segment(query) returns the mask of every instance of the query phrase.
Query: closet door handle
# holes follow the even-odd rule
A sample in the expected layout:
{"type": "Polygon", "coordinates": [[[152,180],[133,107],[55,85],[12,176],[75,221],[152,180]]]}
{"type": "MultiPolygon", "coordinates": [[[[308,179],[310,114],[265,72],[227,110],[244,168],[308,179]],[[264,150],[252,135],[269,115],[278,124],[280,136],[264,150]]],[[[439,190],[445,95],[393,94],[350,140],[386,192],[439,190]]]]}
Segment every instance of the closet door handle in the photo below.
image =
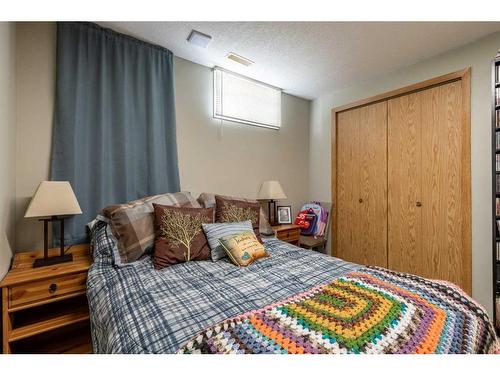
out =
{"type": "Polygon", "coordinates": [[[417,207],[421,207],[422,205],[423,204],[419,201],[417,201],[416,204],[417,207]]]}

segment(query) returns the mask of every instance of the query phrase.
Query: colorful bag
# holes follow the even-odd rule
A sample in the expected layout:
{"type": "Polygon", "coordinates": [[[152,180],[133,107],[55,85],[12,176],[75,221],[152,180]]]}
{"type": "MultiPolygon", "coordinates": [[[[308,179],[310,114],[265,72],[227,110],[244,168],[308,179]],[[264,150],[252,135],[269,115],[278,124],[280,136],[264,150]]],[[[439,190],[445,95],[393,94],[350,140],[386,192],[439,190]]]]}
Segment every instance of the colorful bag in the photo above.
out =
{"type": "Polygon", "coordinates": [[[318,218],[314,211],[310,209],[306,209],[299,212],[295,220],[295,224],[300,226],[301,235],[312,235],[314,232],[318,218]]]}
{"type": "Polygon", "coordinates": [[[295,224],[301,226],[301,235],[311,235],[317,237],[324,236],[326,228],[328,221],[328,217],[329,213],[325,208],[321,206],[319,202],[311,202],[303,205],[296,219],[295,224]]]}

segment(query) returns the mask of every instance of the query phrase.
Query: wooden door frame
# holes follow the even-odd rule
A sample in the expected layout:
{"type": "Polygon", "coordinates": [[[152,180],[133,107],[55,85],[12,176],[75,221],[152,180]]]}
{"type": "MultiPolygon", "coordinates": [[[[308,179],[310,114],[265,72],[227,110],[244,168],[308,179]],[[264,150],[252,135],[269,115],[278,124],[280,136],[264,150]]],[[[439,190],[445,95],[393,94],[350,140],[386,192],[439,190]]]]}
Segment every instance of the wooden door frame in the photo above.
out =
{"type": "Polygon", "coordinates": [[[464,263],[468,265],[464,270],[464,277],[466,281],[466,292],[471,293],[472,254],[471,211],[471,145],[470,141],[471,111],[471,68],[469,67],[464,69],[440,76],[427,80],[356,101],[348,104],[332,108],[331,113],[331,197],[333,213],[333,223],[331,230],[332,247],[331,252],[332,256],[337,256],[337,210],[338,206],[336,202],[337,192],[337,173],[336,169],[337,159],[337,118],[338,114],[345,111],[398,97],[456,81],[462,81],[463,86],[462,105],[462,121],[464,122],[462,138],[463,142],[461,155],[463,168],[462,182],[463,196],[466,200],[464,205],[470,213],[463,218],[462,243],[462,247],[464,250],[464,263]]]}

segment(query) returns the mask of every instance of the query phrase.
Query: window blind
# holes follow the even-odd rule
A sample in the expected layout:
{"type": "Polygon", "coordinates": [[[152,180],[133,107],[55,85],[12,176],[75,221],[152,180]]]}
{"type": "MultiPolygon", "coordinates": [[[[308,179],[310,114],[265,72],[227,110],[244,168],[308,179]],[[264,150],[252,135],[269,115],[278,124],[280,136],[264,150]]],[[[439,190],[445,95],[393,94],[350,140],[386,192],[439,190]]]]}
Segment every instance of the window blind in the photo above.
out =
{"type": "Polygon", "coordinates": [[[214,117],[230,121],[275,129],[279,129],[281,125],[281,90],[257,81],[215,67],[214,72],[214,117]]]}

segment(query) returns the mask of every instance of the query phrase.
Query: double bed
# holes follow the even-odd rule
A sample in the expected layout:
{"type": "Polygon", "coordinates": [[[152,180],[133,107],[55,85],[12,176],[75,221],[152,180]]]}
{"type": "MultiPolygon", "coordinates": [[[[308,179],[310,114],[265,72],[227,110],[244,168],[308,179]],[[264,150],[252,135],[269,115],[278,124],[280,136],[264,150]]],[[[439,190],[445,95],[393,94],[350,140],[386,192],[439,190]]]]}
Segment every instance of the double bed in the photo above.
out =
{"type": "Polygon", "coordinates": [[[263,241],[271,257],[260,259],[247,267],[236,267],[227,260],[186,262],[155,271],[150,255],[122,268],[113,264],[113,253],[116,243],[106,222],[97,221],[92,230],[91,244],[94,260],[88,275],[87,292],[90,309],[93,346],[95,353],[278,353],[299,352],[330,353],[389,353],[422,352],[451,353],[490,353],[498,350],[494,329],[484,309],[457,288],[446,283],[359,265],[291,245],[276,239],[263,241]],[[311,298],[331,301],[314,324],[293,312],[293,307],[310,305],[311,298]],[[334,292],[341,289],[350,291],[345,299],[334,292]],[[259,331],[263,326],[260,320],[268,322],[267,330],[259,331]],[[343,325],[340,331],[335,331],[334,323],[343,325]],[[423,337],[419,328],[428,327],[423,337]],[[321,324],[331,327],[322,329],[321,324]]]}

